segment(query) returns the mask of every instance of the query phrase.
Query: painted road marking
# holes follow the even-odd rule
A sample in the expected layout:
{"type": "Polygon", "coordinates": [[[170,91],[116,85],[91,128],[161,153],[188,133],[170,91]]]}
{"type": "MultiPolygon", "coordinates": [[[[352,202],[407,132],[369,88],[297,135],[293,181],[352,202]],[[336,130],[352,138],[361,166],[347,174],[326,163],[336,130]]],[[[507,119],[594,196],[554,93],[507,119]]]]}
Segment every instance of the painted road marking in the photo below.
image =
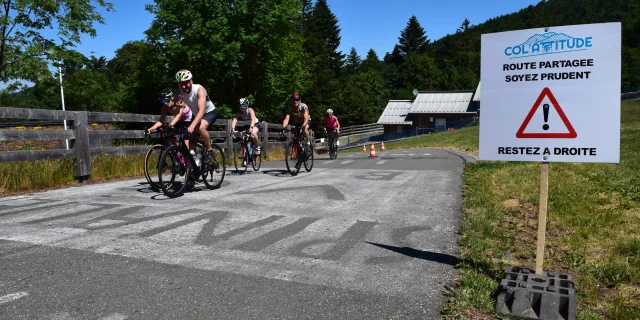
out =
{"type": "Polygon", "coordinates": [[[427,153],[423,155],[427,156],[430,156],[432,154],[427,153]]]}
{"type": "Polygon", "coordinates": [[[19,293],[14,293],[10,294],[0,297],[0,304],[8,303],[9,302],[25,297],[29,295],[27,292],[17,292],[19,293]]]}
{"type": "Polygon", "coordinates": [[[377,164],[383,164],[387,161],[385,160],[381,160],[376,163],[377,164]]]}
{"type": "MultiPolygon", "coordinates": [[[[423,294],[428,277],[421,277],[427,270],[442,277],[440,263],[413,258],[392,249],[400,245],[427,252],[452,254],[456,237],[447,238],[456,216],[433,216],[420,210],[426,203],[433,207],[447,206],[456,195],[448,194],[423,200],[423,191],[438,192],[459,173],[451,171],[410,171],[378,167],[378,169],[340,169],[340,175],[331,170],[315,170],[299,179],[285,179],[277,181],[270,175],[257,174],[234,177],[232,183],[220,190],[220,197],[213,208],[206,199],[212,195],[208,192],[185,193],[185,198],[172,201],[158,201],[147,193],[136,192],[146,180],[126,181],[88,186],[82,190],[82,199],[61,201],[67,206],[54,207],[40,205],[19,215],[0,216],[0,239],[130,257],[185,267],[377,293],[410,295],[423,294]],[[406,201],[405,211],[396,211],[398,200],[406,201]],[[391,277],[387,275],[402,267],[403,272],[391,277]],[[106,194],[123,196],[105,199],[101,196],[106,194]],[[433,239],[443,239],[435,248],[433,239]],[[365,189],[363,180],[375,180],[374,184],[367,182],[365,189]],[[253,201],[245,202],[248,193],[253,201]],[[374,283],[366,280],[379,279],[374,283]]],[[[38,196],[70,200],[69,191],[60,189],[38,196]]],[[[357,164],[363,157],[358,155],[356,159],[338,161],[357,164]]],[[[12,207],[23,208],[26,201],[18,200],[12,207]]],[[[51,200],[33,198],[28,202],[51,200]]],[[[114,311],[96,317],[112,316],[114,311]]],[[[370,162],[376,163],[383,160],[392,161],[378,158],[370,162]]],[[[452,277],[452,270],[446,269],[447,275],[452,277]]]]}
{"type": "Polygon", "coordinates": [[[404,156],[404,154],[389,154],[392,156],[404,156]]]}
{"type": "Polygon", "coordinates": [[[354,160],[349,160],[341,162],[341,164],[346,164],[354,162],[354,160]]]}

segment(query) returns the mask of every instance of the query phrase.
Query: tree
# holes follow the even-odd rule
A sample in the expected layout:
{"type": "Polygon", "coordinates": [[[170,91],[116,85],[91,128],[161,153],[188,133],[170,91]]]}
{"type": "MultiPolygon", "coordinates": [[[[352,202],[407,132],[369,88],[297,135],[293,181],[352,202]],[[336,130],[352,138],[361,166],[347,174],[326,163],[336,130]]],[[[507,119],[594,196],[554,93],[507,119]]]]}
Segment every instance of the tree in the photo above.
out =
{"type": "Polygon", "coordinates": [[[315,5],[311,13],[308,23],[307,33],[308,45],[306,46],[307,52],[317,55],[323,56],[321,63],[325,64],[337,75],[340,73],[345,55],[337,50],[340,45],[341,37],[337,19],[328,6],[326,0],[318,0],[315,5]]]}
{"type": "Polygon", "coordinates": [[[423,52],[425,45],[429,44],[431,40],[428,40],[424,29],[422,28],[415,15],[413,15],[409,20],[405,28],[401,33],[401,35],[399,38],[399,45],[398,49],[402,55],[406,55],[412,52],[423,52]]]}
{"type": "Polygon", "coordinates": [[[376,53],[373,49],[370,49],[367,54],[367,56],[365,60],[361,63],[361,68],[363,72],[366,72],[371,70],[375,70],[381,72],[382,70],[382,63],[379,59],[376,53]]]}
{"type": "Polygon", "coordinates": [[[69,48],[80,42],[81,34],[88,34],[92,37],[96,37],[96,31],[93,26],[94,22],[104,24],[104,19],[93,4],[94,2],[108,11],[113,11],[113,4],[100,0],[56,0],[3,0],[0,12],[0,81],[7,82],[22,79],[32,81],[36,80],[47,68],[47,59],[53,61],[64,58],[69,48]],[[57,24],[57,37],[47,37],[42,34],[43,30],[51,28],[57,24]]]}
{"type": "Polygon", "coordinates": [[[468,31],[470,27],[472,27],[469,20],[465,18],[465,19],[461,24],[461,25],[457,30],[457,32],[461,32],[463,33],[468,31]]]}
{"type": "Polygon", "coordinates": [[[154,5],[148,5],[147,9],[156,16],[150,28],[146,31],[150,44],[163,56],[168,69],[163,72],[163,76],[172,78],[179,68],[189,68],[194,75],[194,82],[204,86],[210,98],[214,103],[220,118],[228,116],[238,107],[238,98],[250,95],[254,97],[257,110],[275,118],[281,115],[280,105],[292,91],[306,89],[307,70],[303,60],[302,40],[297,22],[302,8],[301,0],[241,1],[236,1],[231,4],[226,0],[211,0],[207,2],[171,0],[156,0],[154,5]]]}
{"type": "Polygon", "coordinates": [[[362,62],[360,57],[358,55],[356,49],[352,47],[349,54],[346,59],[345,67],[348,72],[355,72],[360,66],[362,62]]]}

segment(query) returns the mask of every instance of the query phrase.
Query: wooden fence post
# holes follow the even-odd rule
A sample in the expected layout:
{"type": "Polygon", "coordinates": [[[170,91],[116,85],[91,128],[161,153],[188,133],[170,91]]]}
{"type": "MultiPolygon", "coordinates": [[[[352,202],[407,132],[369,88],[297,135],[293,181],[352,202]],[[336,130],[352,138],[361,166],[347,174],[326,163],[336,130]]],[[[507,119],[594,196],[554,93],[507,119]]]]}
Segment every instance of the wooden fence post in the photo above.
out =
{"type": "Polygon", "coordinates": [[[262,157],[265,158],[268,156],[268,145],[269,135],[268,128],[269,130],[268,122],[264,121],[263,122],[263,129],[262,133],[263,139],[262,144],[263,144],[261,152],[262,152],[262,157]]]}
{"type": "Polygon", "coordinates": [[[78,178],[81,183],[85,182],[91,173],[91,160],[88,127],[88,116],[87,112],[74,112],[75,119],[74,122],[74,128],[75,142],[73,146],[76,158],[74,165],[74,177],[78,178]]]}
{"type": "Polygon", "coordinates": [[[233,136],[231,133],[231,127],[232,121],[233,120],[230,119],[226,120],[226,129],[225,129],[227,137],[226,141],[227,147],[227,159],[232,159],[233,155],[233,136]]]}

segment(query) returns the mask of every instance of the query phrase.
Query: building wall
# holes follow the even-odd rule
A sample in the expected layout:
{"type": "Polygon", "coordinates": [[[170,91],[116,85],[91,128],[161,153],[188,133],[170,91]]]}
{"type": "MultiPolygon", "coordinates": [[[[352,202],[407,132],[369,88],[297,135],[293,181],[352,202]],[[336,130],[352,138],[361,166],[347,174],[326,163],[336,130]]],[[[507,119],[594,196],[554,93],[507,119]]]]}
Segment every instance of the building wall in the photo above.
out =
{"type": "Polygon", "coordinates": [[[447,122],[473,118],[476,114],[446,114],[440,113],[428,114],[412,114],[410,119],[414,122],[412,127],[423,128],[432,127],[436,127],[438,120],[436,119],[445,119],[445,123],[447,122]]]}
{"type": "Polygon", "coordinates": [[[384,134],[395,133],[401,131],[405,131],[411,128],[411,126],[409,125],[383,125],[384,130],[384,134]]]}

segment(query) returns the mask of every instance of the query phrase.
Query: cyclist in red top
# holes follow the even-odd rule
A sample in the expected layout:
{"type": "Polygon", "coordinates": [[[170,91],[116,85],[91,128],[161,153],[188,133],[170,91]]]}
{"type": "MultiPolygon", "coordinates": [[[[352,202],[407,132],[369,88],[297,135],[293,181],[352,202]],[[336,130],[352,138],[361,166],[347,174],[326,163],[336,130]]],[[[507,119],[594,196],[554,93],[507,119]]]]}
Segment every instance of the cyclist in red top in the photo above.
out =
{"type": "Polygon", "coordinates": [[[333,115],[333,110],[329,108],[326,112],[325,119],[325,126],[324,130],[325,134],[326,134],[328,130],[332,130],[335,134],[335,138],[339,136],[339,132],[340,126],[339,122],[336,116],[333,115]]]}

